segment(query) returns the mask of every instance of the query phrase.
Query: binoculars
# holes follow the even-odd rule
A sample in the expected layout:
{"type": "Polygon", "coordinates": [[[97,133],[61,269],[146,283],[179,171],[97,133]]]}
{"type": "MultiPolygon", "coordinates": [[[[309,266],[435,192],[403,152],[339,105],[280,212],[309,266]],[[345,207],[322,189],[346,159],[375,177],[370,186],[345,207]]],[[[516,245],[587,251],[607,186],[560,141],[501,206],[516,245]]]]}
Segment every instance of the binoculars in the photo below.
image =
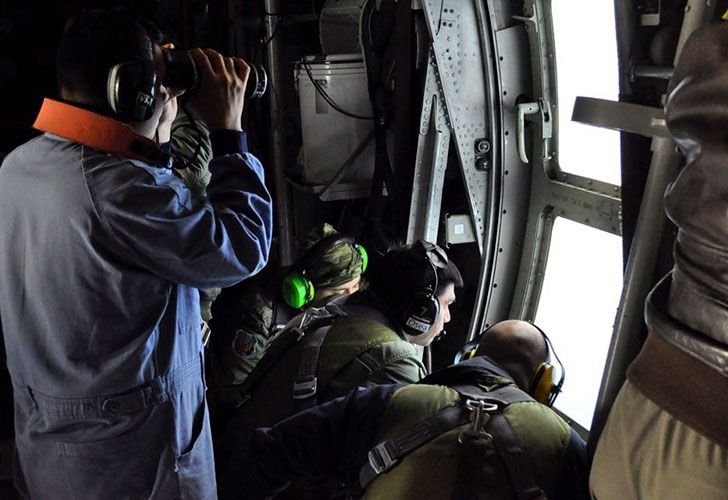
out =
{"type": "MultiPolygon", "coordinates": [[[[167,68],[167,73],[163,83],[166,87],[175,89],[188,91],[196,89],[200,84],[199,73],[195,61],[187,51],[176,49],[163,49],[162,52],[167,68]]],[[[246,99],[256,99],[261,97],[266,93],[268,84],[268,77],[266,71],[262,66],[254,64],[249,64],[250,72],[246,92],[246,99]]]]}

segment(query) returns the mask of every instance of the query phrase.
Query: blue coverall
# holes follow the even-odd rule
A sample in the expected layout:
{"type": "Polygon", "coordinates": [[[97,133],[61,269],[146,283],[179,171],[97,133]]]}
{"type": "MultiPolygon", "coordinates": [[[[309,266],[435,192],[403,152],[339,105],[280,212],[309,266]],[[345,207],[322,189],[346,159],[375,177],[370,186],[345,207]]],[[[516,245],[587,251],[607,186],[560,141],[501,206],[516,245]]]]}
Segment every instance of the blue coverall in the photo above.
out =
{"type": "Polygon", "coordinates": [[[213,156],[207,200],[197,201],[169,169],[99,152],[47,133],[19,147],[6,158],[0,170],[0,316],[15,399],[15,423],[17,450],[16,484],[22,493],[40,499],[215,498],[216,488],[209,421],[205,399],[198,288],[228,287],[260,270],[267,261],[271,239],[272,207],[260,162],[244,150],[244,134],[230,131],[212,133],[213,156]]]}

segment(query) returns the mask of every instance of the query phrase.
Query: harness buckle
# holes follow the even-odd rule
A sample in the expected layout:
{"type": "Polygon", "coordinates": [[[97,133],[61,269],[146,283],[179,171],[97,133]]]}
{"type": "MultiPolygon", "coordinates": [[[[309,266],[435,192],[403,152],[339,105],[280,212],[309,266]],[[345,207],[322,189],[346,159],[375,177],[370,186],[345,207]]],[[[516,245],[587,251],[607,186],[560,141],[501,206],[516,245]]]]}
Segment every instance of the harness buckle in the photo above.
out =
{"type": "Polygon", "coordinates": [[[491,417],[491,413],[499,411],[499,405],[482,399],[466,399],[465,403],[465,407],[471,411],[473,425],[470,429],[463,431],[458,437],[458,442],[463,443],[466,437],[473,438],[481,438],[492,439],[492,436],[483,429],[491,417]]]}
{"type": "Polygon", "coordinates": [[[300,381],[295,382],[293,388],[293,399],[299,400],[303,399],[307,399],[315,395],[317,391],[317,379],[316,375],[311,377],[300,381]]]}
{"type": "Polygon", "coordinates": [[[368,456],[368,460],[369,464],[376,474],[379,475],[393,467],[398,462],[390,454],[385,445],[387,443],[382,442],[369,451],[368,456]]]}
{"type": "Polygon", "coordinates": [[[237,410],[247,403],[251,398],[251,393],[247,393],[243,394],[235,393],[231,401],[227,406],[229,406],[231,410],[237,410]]]}
{"type": "Polygon", "coordinates": [[[479,432],[483,432],[483,428],[490,418],[490,413],[494,412],[498,410],[498,405],[487,401],[488,400],[479,400],[467,399],[464,405],[474,414],[472,431],[477,433],[479,432]]]}
{"type": "Polygon", "coordinates": [[[212,331],[208,324],[205,320],[201,319],[201,329],[202,343],[204,347],[208,347],[212,331]]]}

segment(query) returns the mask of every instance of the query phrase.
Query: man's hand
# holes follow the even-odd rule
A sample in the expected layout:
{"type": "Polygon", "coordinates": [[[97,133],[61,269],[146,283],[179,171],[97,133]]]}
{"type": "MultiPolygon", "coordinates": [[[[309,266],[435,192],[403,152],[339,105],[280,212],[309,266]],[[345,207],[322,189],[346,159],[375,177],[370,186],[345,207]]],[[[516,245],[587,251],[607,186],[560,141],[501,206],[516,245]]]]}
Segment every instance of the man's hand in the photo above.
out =
{"type": "Polygon", "coordinates": [[[249,67],[241,58],[233,57],[225,57],[211,49],[201,49],[197,48],[190,51],[199,72],[200,86],[196,91],[190,93],[187,103],[188,107],[194,118],[204,121],[211,130],[229,130],[242,131],[241,119],[244,103],[245,89],[248,81],[249,67]]]}

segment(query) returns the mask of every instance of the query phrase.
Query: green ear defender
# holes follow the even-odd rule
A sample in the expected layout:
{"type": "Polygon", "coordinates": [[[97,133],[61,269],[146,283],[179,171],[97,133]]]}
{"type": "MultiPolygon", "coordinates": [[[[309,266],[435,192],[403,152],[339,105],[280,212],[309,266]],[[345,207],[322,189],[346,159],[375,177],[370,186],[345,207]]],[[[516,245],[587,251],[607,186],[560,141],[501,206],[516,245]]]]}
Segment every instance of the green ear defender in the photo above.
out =
{"type": "Polygon", "coordinates": [[[333,234],[324,238],[311,247],[299,260],[293,271],[283,279],[281,287],[281,294],[285,302],[292,307],[298,309],[312,301],[315,295],[315,289],[313,284],[306,275],[308,267],[316,260],[338,245],[347,244],[352,246],[360,256],[362,263],[362,273],[366,270],[368,263],[368,255],[363,246],[354,242],[353,238],[339,234],[333,234]]]}
{"type": "Polygon", "coordinates": [[[363,274],[366,270],[368,265],[368,255],[364,247],[358,243],[354,243],[354,247],[359,253],[362,260],[362,272],[363,274]]]}
{"type": "Polygon", "coordinates": [[[297,272],[295,272],[285,277],[282,283],[282,295],[286,303],[295,308],[300,308],[313,299],[315,292],[312,282],[297,272]]]}

